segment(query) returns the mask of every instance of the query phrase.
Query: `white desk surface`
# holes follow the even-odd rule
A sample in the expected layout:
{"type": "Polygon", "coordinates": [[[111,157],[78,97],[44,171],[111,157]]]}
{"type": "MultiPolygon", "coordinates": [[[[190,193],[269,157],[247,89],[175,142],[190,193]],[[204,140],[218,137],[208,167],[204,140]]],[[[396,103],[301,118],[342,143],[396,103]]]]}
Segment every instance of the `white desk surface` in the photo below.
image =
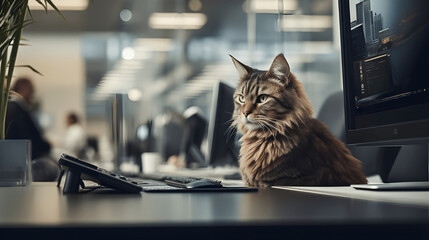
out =
{"type": "Polygon", "coordinates": [[[313,193],[331,196],[342,197],[357,199],[392,203],[396,204],[429,208],[429,191],[379,191],[361,190],[357,190],[352,187],[297,187],[279,186],[275,186],[274,188],[286,190],[290,190],[311,193],[313,193]]]}

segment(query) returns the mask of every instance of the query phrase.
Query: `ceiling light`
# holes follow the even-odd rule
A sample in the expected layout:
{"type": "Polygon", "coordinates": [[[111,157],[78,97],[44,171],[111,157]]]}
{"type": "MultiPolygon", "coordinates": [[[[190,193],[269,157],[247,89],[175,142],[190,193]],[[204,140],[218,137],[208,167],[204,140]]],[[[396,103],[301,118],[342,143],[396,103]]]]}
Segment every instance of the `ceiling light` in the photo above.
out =
{"type": "Polygon", "coordinates": [[[143,68],[144,67],[141,61],[139,60],[130,60],[120,59],[116,64],[114,68],[116,69],[129,70],[139,70],[143,68]]]}
{"type": "Polygon", "coordinates": [[[129,60],[125,61],[126,60],[120,60],[117,62],[117,66],[120,67],[125,65],[128,66],[132,66],[141,67],[143,66],[141,61],[137,60],[129,60]]]}
{"type": "Polygon", "coordinates": [[[120,18],[123,22],[127,22],[131,20],[132,18],[132,12],[128,9],[122,9],[120,12],[120,18]]]}
{"type": "Polygon", "coordinates": [[[249,9],[251,12],[260,13],[277,13],[281,12],[281,7],[283,7],[283,13],[292,12],[296,10],[298,6],[298,4],[297,0],[281,0],[281,2],[278,1],[280,0],[249,0],[249,9]]]}
{"type": "Polygon", "coordinates": [[[199,13],[152,13],[149,19],[149,26],[154,29],[188,29],[192,30],[199,29],[205,24],[207,20],[206,15],[199,13]]]}
{"type": "Polygon", "coordinates": [[[138,38],[140,39],[136,39],[134,45],[140,47],[140,46],[148,50],[148,51],[152,51],[163,52],[172,50],[172,40],[168,38],[138,38]]]}
{"type": "Polygon", "coordinates": [[[333,45],[334,44],[330,41],[302,41],[298,42],[291,42],[286,45],[286,52],[290,53],[291,54],[298,54],[300,55],[305,54],[323,54],[332,53],[333,45]]]}
{"type": "MultiPolygon", "coordinates": [[[[55,0],[57,1],[53,1],[54,5],[61,11],[74,10],[86,10],[88,6],[88,0],[55,0]]],[[[39,3],[35,0],[28,0],[28,5],[31,10],[45,10],[45,8],[39,3]]],[[[48,10],[54,10],[53,8],[48,5],[48,10]]]]}
{"type": "Polygon", "coordinates": [[[281,31],[295,31],[299,32],[318,31],[323,31],[327,29],[332,28],[332,16],[318,15],[286,15],[283,16],[279,25],[281,31]]]}
{"type": "Polygon", "coordinates": [[[142,95],[142,93],[139,89],[133,88],[128,91],[128,96],[129,100],[133,101],[137,101],[141,99],[142,95]]]}
{"type": "Polygon", "coordinates": [[[135,52],[133,48],[131,47],[125,47],[122,51],[122,58],[126,60],[130,60],[134,58],[135,56],[135,52]]]}
{"type": "Polygon", "coordinates": [[[202,6],[202,4],[200,0],[190,0],[188,4],[188,7],[193,11],[197,11],[201,10],[202,6]]]}

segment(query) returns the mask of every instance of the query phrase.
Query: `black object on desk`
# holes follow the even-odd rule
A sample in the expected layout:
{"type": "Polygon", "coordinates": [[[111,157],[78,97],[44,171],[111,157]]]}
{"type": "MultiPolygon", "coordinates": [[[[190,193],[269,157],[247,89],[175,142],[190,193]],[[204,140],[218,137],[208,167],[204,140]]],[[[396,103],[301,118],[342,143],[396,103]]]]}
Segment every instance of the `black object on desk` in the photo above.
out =
{"type": "Polygon", "coordinates": [[[58,182],[59,187],[63,173],[66,173],[66,178],[63,190],[64,194],[79,192],[79,186],[86,188],[82,180],[89,180],[97,183],[101,186],[103,186],[118,190],[125,193],[140,193],[141,191],[154,192],[176,192],[211,191],[228,192],[233,191],[237,192],[250,191],[257,191],[257,188],[251,188],[239,186],[230,186],[224,187],[220,181],[204,178],[199,178],[183,176],[170,176],[158,174],[156,175],[142,175],[142,178],[128,178],[120,174],[114,173],[91,164],[72,156],[66,154],[62,154],[59,163],[63,170],[58,182]]]}
{"type": "Polygon", "coordinates": [[[143,191],[148,192],[253,192],[258,191],[258,189],[249,187],[239,186],[224,186],[221,181],[216,180],[207,178],[192,177],[186,176],[171,176],[163,174],[155,173],[150,173],[148,174],[142,174],[141,178],[133,179],[138,182],[141,181],[142,183],[143,191]],[[147,179],[165,183],[165,185],[147,183],[147,179]]]}
{"type": "Polygon", "coordinates": [[[142,191],[142,189],[137,182],[131,180],[119,174],[114,173],[91,164],[74,157],[66,154],[62,154],[59,160],[59,165],[63,168],[63,172],[57,183],[60,183],[63,174],[65,171],[66,178],[63,190],[63,194],[71,193],[75,193],[79,192],[79,186],[85,187],[82,180],[89,180],[97,183],[102,186],[104,186],[115,189],[125,192],[130,193],[138,193],[142,191]]]}
{"type": "Polygon", "coordinates": [[[143,174],[142,177],[144,179],[149,179],[163,182],[171,186],[175,187],[191,189],[194,188],[222,188],[223,186],[220,181],[212,179],[194,177],[180,176],[169,176],[162,174],[143,174]]]}

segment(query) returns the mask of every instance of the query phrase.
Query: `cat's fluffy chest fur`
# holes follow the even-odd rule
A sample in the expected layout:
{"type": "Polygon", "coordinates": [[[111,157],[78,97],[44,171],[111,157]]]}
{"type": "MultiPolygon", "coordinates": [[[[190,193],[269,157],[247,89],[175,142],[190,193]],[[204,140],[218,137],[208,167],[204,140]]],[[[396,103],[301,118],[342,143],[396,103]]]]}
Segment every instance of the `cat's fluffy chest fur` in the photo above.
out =
{"type": "Polygon", "coordinates": [[[293,149],[290,142],[284,137],[280,136],[275,139],[271,138],[259,138],[255,137],[245,138],[247,137],[242,138],[242,143],[240,151],[240,160],[239,160],[242,177],[247,185],[256,186],[269,186],[268,182],[269,180],[264,177],[266,173],[271,171],[276,164],[276,160],[283,156],[285,156],[293,149]]]}
{"type": "Polygon", "coordinates": [[[274,60],[268,71],[261,71],[250,68],[233,58],[234,63],[240,75],[240,82],[237,87],[234,97],[235,107],[233,115],[233,124],[241,134],[240,166],[241,174],[245,183],[250,186],[295,185],[317,186],[322,185],[349,185],[355,183],[366,183],[366,179],[361,169],[361,162],[354,158],[344,144],[332,135],[324,124],[317,120],[312,118],[312,108],[301,84],[290,71],[287,62],[281,53],[274,60]]]}
{"type": "Polygon", "coordinates": [[[248,179],[255,178],[250,176],[260,177],[260,174],[270,166],[276,164],[273,162],[281,157],[285,156],[298,147],[299,143],[299,139],[291,134],[290,136],[279,135],[271,136],[267,134],[253,134],[245,130],[243,136],[240,140],[242,142],[240,152],[240,164],[242,172],[248,176],[248,179]]]}

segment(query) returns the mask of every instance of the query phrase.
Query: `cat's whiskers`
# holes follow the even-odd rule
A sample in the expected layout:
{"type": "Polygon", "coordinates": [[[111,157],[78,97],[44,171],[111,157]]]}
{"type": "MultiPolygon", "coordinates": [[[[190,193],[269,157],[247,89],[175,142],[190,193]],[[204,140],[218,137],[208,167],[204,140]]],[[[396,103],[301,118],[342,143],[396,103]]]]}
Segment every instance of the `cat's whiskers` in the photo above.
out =
{"type": "Polygon", "coordinates": [[[233,119],[230,119],[223,124],[225,125],[230,125],[234,123],[235,121],[235,119],[231,118],[233,119]]]}
{"type": "Polygon", "coordinates": [[[232,139],[231,138],[235,136],[237,129],[231,125],[227,128],[227,129],[225,133],[226,137],[227,137],[226,141],[228,142],[232,139]]]}
{"type": "Polygon", "coordinates": [[[261,128],[264,132],[265,134],[266,130],[270,132],[271,132],[270,129],[261,122],[257,121],[258,122],[254,122],[259,126],[260,130],[261,128]]]}
{"type": "MultiPolygon", "coordinates": [[[[278,133],[282,134],[283,132],[276,126],[277,124],[277,122],[268,118],[264,116],[259,116],[253,119],[259,122],[262,122],[264,124],[269,128],[276,130],[278,133]]],[[[274,134],[271,130],[270,132],[274,135],[274,134]]]]}
{"type": "MultiPolygon", "coordinates": [[[[280,133],[281,133],[279,129],[278,129],[274,126],[272,124],[265,122],[267,123],[264,123],[267,127],[269,129],[273,129],[280,133]]],[[[270,130],[270,131],[273,136],[277,135],[275,133],[270,130]]]]}
{"type": "Polygon", "coordinates": [[[265,128],[264,125],[259,122],[255,123],[259,126],[259,129],[263,129],[261,130],[265,132],[265,128]]]}
{"type": "Polygon", "coordinates": [[[289,129],[293,127],[289,124],[287,124],[281,121],[275,121],[267,118],[266,121],[272,122],[271,123],[276,125],[277,128],[275,129],[278,130],[282,135],[286,135],[287,134],[287,130],[289,127],[289,129]],[[278,129],[281,128],[282,130],[278,129]]]}
{"type": "Polygon", "coordinates": [[[265,121],[271,124],[271,126],[275,129],[280,132],[283,132],[278,128],[277,124],[278,126],[278,122],[274,120],[268,118],[264,118],[263,121],[265,121]]]}
{"type": "Polygon", "coordinates": [[[260,122],[258,122],[258,123],[264,131],[264,133],[266,129],[271,135],[275,135],[274,134],[270,129],[269,127],[264,124],[260,122]]]}

